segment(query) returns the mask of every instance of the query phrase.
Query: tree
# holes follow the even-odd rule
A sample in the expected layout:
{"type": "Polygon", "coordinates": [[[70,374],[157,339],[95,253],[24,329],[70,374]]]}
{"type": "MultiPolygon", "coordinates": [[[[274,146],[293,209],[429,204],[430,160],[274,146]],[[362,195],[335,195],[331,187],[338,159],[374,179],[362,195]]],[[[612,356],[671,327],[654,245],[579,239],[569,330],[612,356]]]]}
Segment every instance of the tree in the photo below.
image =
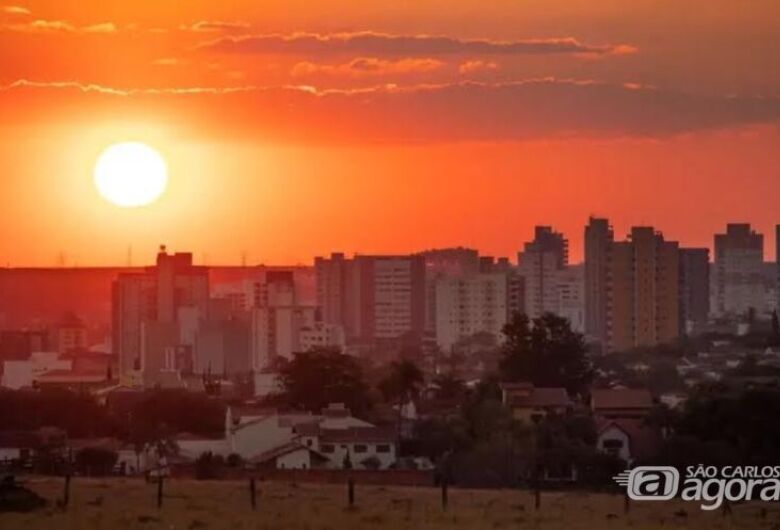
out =
{"type": "Polygon", "coordinates": [[[384,379],[380,382],[379,386],[385,398],[389,402],[394,402],[397,408],[397,428],[399,448],[402,436],[403,411],[404,405],[411,401],[424,382],[424,374],[414,362],[407,359],[399,361],[394,361],[390,366],[390,371],[384,379]]]}
{"type": "Polygon", "coordinates": [[[436,397],[443,400],[457,400],[463,397],[467,390],[466,386],[462,380],[456,377],[451,373],[443,374],[435,378],[434,382],[437,386],[436,397]]]}
{"type": "Polygon", "coordinates": [[[775,309],[772,314],[771,321],[771,332],[768,341],[768,346],[772,348],[776,348],[780,347],[780,322],[778,318],[778,313],[775,309]]]}
{"type": "Polygon", "coordinates": [[[81,473],[88,476],[103,476],[111,474],[115,466],[118,459],[118,454],[111,450],[93,447],[87,447],[77,452],[75,456],[75,467],[81,473]]]}
{"type": "Polygon", "coordinates": [[[368,397],[368,388],[364,381],[362,371],[356,360],[334,348],[313,348],[306,352],[296,353],[291,361],[280,368],[279,380],[283,391],[276,397],[282,404],[297,409],[317,413],[332,403],[344,403],[355,415],[364,415],[371,407],[368,397]]]}
{"type": "Polygon", "coordinates": [[[531,381],[535,386],[548,387],[564,387],[572,395],[581,394],[587,391],[593,376],[593,373],[583,335],[573,331],[568,320],[551,313],[546,313],[531,322],[527,316],[517,312],[502,330],[506,338],[501,350],[500,372],[505,381],[531,381]]]}

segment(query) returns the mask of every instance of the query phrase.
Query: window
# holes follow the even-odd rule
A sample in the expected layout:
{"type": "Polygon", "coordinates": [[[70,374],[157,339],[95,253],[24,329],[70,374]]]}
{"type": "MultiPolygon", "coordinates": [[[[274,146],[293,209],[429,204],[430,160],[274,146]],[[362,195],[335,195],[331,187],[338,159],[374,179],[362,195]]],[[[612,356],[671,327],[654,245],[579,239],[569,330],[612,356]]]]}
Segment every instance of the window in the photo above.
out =
{"type": "Polygon", "coordinates": [[[379,444],[381,445],[377,445],[376,449],[377,453],[387,453],[391,452],[391,446],[387,444],[379,444]]]}
{"type": "Polygon", "coordinates": [[[363,453],[367,452],[367,446],[363,444],[356,444],[354,447],[354,452],[357,453],[363,453]]]}
{"type": "Polygon", "coordinates": [[[320,449],[322,453],[333,453],[335,449],[333,445],[331,444],[325,444],[321,445],[320,449]]]}

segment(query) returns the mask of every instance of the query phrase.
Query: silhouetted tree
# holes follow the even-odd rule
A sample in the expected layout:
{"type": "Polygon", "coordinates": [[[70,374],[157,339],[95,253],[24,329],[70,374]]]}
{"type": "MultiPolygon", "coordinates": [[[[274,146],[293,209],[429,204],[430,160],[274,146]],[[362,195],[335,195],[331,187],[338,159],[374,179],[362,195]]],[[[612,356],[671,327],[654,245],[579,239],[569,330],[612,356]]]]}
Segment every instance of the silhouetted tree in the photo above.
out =
{"type": "Polygon", "coordinates": [[[404,359],[390,363],[390,370],[386,377],[380,382],[379,386],[386,400],[390,402],[394,402],[397,408],[397,430],[399,441],[399,448],[402,435],[403,409],[405,404],[411,401],[424,382],[425,378],[423,373],[417,365],[412,361],[408,359],[404,359]]]}
{"type": "Polygon", "coordinates": [[[88,476],[103,476],[111,474],[115,466],[118,459],[117,453],[107,449],[87,447],[77,452],[75,456],[75,467],[79,472],[88,476]]]}
{"type": "Polygon", "coordinates": [[[283,391],[276,397],[282,404],[294,408],[318,413],[330,403],[344,403],[355,415],[363,415],[371,406],[368,397],[368,388],[364,381],[362,371],[355,358],[344,354],[334,348],[313,348],[306,352],[296,353],[291,361],[281,367],[279,378],[283,391]]]}
{"type": "Polygon", "coordinates": [[[778,318],[778,313],[775,309],[772,314],[771,321],[771,330],[770,335],[768,341],[768,346],[774,348],[780,347],[780,322],[778,318]]]}
{"type": "Polygon", "coordinates": [[[592,379],[593,373],[583,335],[573,331],[568,320],[551,313],[546,313],[531,322],[527,316],[517,312],[502,330],[506,338],[501,351],[501,359],[499,367],[502,377],[507,381],[530,381],[535,385],[544,387],[557,386],[564,387],[572,395],[586,392],[592,379]]]}

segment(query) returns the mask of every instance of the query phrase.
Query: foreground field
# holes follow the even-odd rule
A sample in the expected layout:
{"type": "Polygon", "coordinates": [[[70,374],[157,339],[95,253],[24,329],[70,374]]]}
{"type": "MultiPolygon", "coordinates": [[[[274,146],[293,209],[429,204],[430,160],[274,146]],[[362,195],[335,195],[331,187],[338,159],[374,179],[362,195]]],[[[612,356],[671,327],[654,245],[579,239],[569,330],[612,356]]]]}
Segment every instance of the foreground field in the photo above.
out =
{"type": "Polygon", "coordinates": [[[407,488],[371,486],[357,487],[355,508],[348,508],[346,487],[308,484],[258,483],[257,511],[252,511],[248,483],[171,480],[165,483],[163,508],[157,509],[157,486],[138,480],[109,479],[103,480],[73,479],[69,509],[64,512],[56,507],[56,500],[62,496],[63,481],[50,479],[26,479],[25,485],[51,501],[49,508],[30,514],[0,514],[0,530],[123,530],[127,529],[156,530],[298,529],[302,530],[394,529],[500,529],[504,528],[563,529],[651,529],[660,528],[780,528],[780,510],[776,505],[755,503],[735,506],[730,517],[718,512],[702,512],[697,506],[682,502],[632,503],[629,514],[624,513],[623,498],[619,496],[582,493],[543,493],[541,510],[535,511],[533,495],[524,491],[498,491],[450,490],[448,511],[442,509],[440,491],[430,488],[407,488]]]}

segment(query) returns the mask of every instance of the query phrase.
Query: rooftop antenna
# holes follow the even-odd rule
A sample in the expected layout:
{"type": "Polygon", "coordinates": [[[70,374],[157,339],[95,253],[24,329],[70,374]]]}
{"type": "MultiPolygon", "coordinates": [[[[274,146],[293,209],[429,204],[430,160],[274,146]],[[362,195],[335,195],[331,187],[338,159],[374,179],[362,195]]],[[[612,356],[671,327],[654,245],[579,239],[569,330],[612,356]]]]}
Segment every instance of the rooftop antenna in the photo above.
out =
{"type": "Polygon", "coordinates": [[[127,251],[127,258],[126,256],[127,263],[127,267],[132,267],[133,254],[132,245],[129,245],[127,251]]]}
{"type": "Polygon", "coordinates": [[[248,259],[247,258],[247,252],[245,251],[243,251],[241,255],[241,266],[244,268],[246,268],[248,259]]]}

